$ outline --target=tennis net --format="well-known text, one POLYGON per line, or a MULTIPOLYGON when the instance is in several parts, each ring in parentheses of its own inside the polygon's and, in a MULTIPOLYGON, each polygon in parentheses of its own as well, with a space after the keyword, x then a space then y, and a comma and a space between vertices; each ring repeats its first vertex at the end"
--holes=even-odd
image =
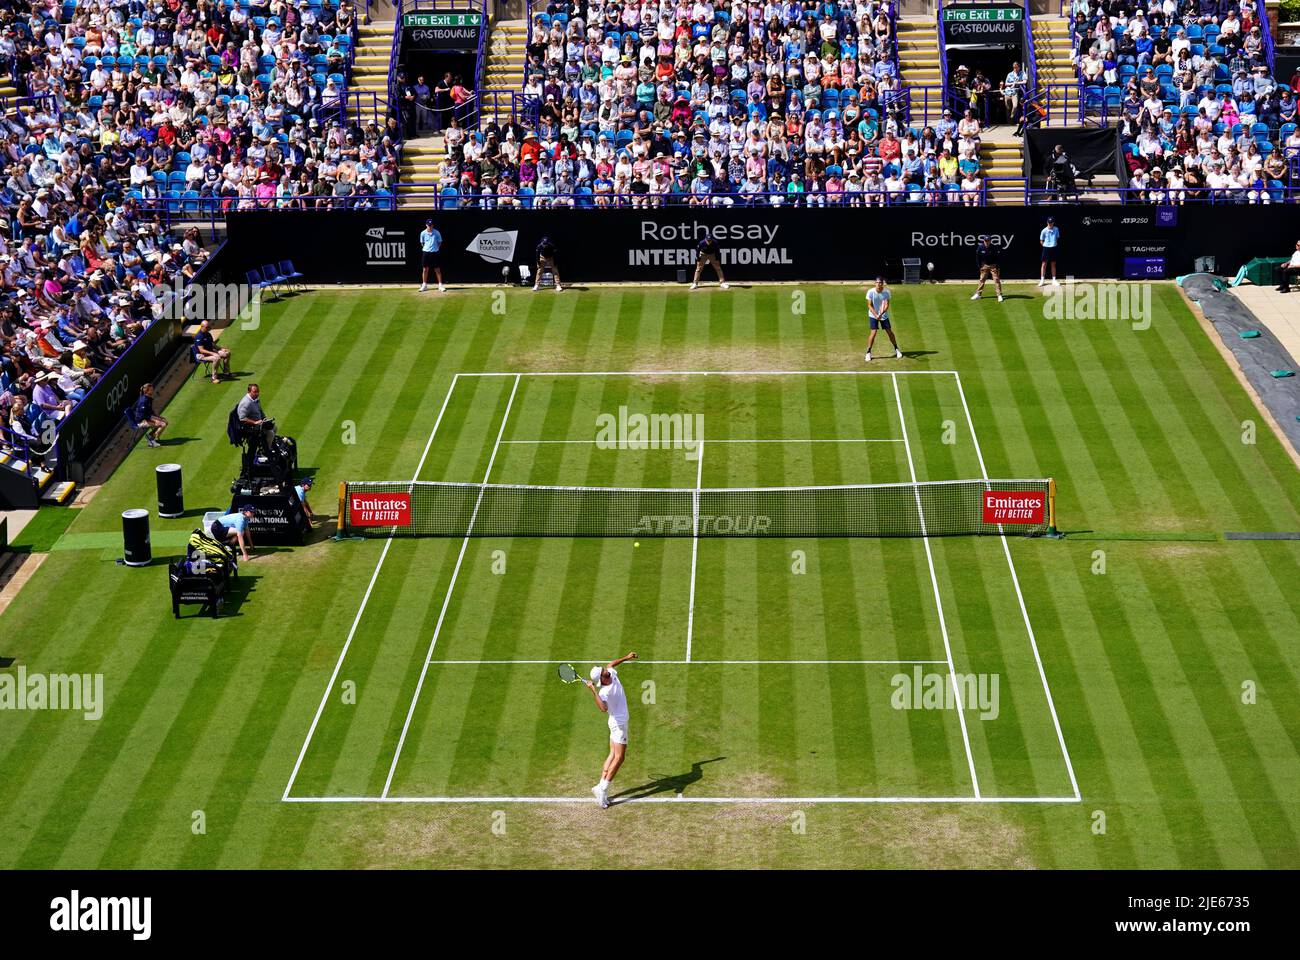
POLYGON ((575 487, 439 482, 344 482, 339 486, 338 536, 499 537, 902 537, 993 534, 1042 535, 1055 533, 1054 480, 981 480, 843 486, 696 489, 575 487))

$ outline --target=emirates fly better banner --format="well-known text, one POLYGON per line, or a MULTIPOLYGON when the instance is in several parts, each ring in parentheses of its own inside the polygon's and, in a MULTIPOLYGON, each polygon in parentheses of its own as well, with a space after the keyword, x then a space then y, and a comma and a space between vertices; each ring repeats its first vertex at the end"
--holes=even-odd
POLYGON ((1045 522, 1047 495, 1045 491, 1010 492, 1002 491, 995 492, 987 491, 983 493, 983 522, 987 524, 1024 524, 1037 525, 1045 522))
POLYGON ((411 522, 411 494, 381 493, 350 493, 348 497, 349 520, 351 525, 360 527, 371 526, 409 526, 411 522))

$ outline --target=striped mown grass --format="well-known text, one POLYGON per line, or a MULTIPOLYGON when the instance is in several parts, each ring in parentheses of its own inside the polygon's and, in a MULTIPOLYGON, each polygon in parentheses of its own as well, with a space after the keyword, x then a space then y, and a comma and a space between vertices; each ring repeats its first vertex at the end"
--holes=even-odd
POLYGON ((1118 321, 1045 319, 1042 299, 1025 287, 1005 303, 968 304, 963 287, 899 287, 893 312, 907 359, 877 361, 868 376, 775 376, 758 372, 865 370, 861 289, 814 285, 699 292, 621 287, 541 295, 456 291, 442 296, 402 291, 313 292, 263 306, 261 325, 223 336, 318 480, 316 510, 327 513, 339 479, 455 479, 527 483, 646 486, 834 484, 982 476, 1056 477, 1064 540, 941 539, 922 540, 700 540, 522 540, 325 542, 270 553, 244 568, 245 593, 225 620, 171 620, 162 567, 130 571, 114 564, 120 511, 152 504, 154 464, 181 462, 190 518, 153 521, 155 554, 172 554, 200 510, 226 503, 238 453, 224 441, 225 416, 244 386, 190 381, 167 411, 176 445, 137 450, 73 521, 0 623, 0 651, 35 672, 103 672, 108 702, 98 722, 69 713, 0 711, 0 816, 8 826, 0 866, 549 866, 586 862, 570 831, 615 819, 623 842, 614 857, 633 866, 924 866, 1283 867, 1298 856, 1299 716, 1300 542, 1222 541, 1222 531, 1300 530, 1300 477, 1174 288, 1156 286, 1149 329, 1118 321), (647 661, 622 670, 632 697, 632 750, 613 790, 635 798, 975 797, 1073 799, 1072 767, 1081 801, 1025 804, 625 804, 603 813, 592 804, 285 803, 290 798, 585 797, 603 755, 604 727, 586 692, 555 681, 552 662, 615 657, 633 648, 647 661), (675 450, 599 450, 591 440, 594 416, 619 409, 704 414, 703 465, 675 450), (998 679, 997 718, 974 711, 894 709, 895 676, 946 670, 949 651, 956 671, 998 679), (545 374, 623 371, 754 371, 746 376, 549 376, 545 374), (806 833, 790 830, 796 808, 807 814, 806 833), (506 833, 491 832, 495 809, 505 810, 506 833))

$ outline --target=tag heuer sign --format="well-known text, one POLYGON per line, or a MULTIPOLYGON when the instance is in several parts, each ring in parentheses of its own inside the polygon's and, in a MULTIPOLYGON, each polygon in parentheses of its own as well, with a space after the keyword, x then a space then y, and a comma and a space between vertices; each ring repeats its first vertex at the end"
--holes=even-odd
POLYGON ((483 24, 483 15, 478 12, 454 12, 450 13, 408 13, 403 15, 403 44, 408 48, 431 50, 449 50, 472 51, 477 49, 483 24))

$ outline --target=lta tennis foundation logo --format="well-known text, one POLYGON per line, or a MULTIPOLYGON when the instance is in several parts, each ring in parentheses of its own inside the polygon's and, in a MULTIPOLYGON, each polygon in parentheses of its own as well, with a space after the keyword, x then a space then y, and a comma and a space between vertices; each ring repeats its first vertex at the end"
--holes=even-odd
POLYGON ((652 414, 630 413, 626 406, 620 406, 616 414, 603 413, 596 416, 596 435, 595 444, 599 449, 622 450, 678 449, 686 451, 685 458, 694 462, 700 455, 700 445, 704 435, 704 414, 675 413, 671 414, 652 414))
POLYGON ((1103 320, 1129 322, 1136 331, 1149 328, 1152 314, 1152 284, 1134 281, 1118 282, 1075 282, 1074 278, 1066 276, 1064 285, 1052 288, 1044 299, 1043 310, 1045 319, 1070 321, 1085 320, 1103 320))
POLYGON ((1000 712, 999 698, 1000 680, 998 674, 969 674, 926 671, 918 664, 910 674, 900 673, 892 677, 891 707, 898 710, 946 710, 961 709, 978 713, 980 720, 995 720, 1000 712))

